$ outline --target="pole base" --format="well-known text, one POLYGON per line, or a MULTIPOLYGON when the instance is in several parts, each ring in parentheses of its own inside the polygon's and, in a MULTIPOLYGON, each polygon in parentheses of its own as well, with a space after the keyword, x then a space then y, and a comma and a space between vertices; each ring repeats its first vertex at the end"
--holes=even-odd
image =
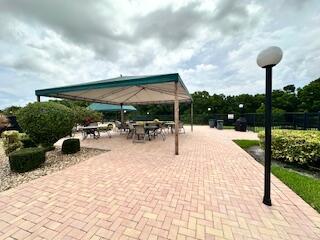
POLYGON ((264 204, 268 206, 272 206, 271 199, 270 198, 266 198, 264 195, 263 202, 264 204))

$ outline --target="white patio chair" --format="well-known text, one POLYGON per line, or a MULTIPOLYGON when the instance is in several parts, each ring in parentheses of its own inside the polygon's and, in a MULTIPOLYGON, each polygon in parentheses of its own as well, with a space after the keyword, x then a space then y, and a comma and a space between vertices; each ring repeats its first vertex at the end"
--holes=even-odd
POLYGON ((144 126, 140 125, 138 125, 134 127, 133 139, 133 143, 137 142, 144 143, 145 143, 145 139, 147 136, 145 132, 144 126), (142 139, 139 138, 142 137, 142 139))

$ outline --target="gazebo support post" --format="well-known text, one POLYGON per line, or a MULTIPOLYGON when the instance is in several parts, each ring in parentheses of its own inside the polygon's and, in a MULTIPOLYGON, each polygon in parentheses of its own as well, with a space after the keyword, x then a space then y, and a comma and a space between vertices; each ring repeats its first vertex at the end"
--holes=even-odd
POLYGON ((190 107, 191 107, 190 112, 190 116, 191 120, 190 118, 191 128, 191 132, 193 132, 193 103, 191 100, 191 104, 190 107))
POLYGON ((120 110, 121 114, 121 123, 123 126, 124 122, 124 114, 123 107, 123 103, 120 104, 121 108, 121 112, 120 110))
POLYGON ((175 129, 175 155, 179 155, 179 122, 179 109, 178 92, 178 83, 176 80, 175 85, 175 96, 174 107, 174 111, 175 129))
POLYGON ((38 102, 42 101, 40 99, 40 97, 41 96, 37 95, 37 102, 38 102))

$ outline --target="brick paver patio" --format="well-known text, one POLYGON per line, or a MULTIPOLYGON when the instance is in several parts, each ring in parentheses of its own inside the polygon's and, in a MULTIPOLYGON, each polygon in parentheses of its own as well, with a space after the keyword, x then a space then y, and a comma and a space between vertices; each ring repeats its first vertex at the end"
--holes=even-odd
POLYGON ((169 135, 165 142, 159 139, 143 144, 134 144, 123 136, 115 135, 112 139, 106 138, 85 140, 82 145, 110 149, 110 151, 64 170, 38 179, 10 190, 0 193, 0 239, 269 239, 320 239, 320 215, 287 187, 273 176, 272 179, 272 208, 262 204, 263 186, 263 167, 230 140, 234 138, 257 138, 254 133, 239 133, 229 130, 220 131, 206 127, 195 127, 194 133, 182 134, 180 141, 181 147, 179 156, 174 156, 173 136, 169 135))

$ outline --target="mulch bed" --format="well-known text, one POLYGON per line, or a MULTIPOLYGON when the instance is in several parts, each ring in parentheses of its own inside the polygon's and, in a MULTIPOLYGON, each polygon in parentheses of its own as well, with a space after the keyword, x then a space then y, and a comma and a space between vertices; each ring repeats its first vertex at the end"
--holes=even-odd
POLYGON ((44 176, 63 169, 89 159, 89 158, 102 153, 106 152, 106 150, 95 149, 87 148, 82 148, 78 153, 65 155, 61 153, 61 149, 58 148, 52 151, 45 153, 47 154, 46 161, 41 167, 32 171, 24 173, 16 173, 11 171, 9 165, 8 157, 4 153, 3 149, 0 141, 0 192, 4 191, 37 178, 44 176))

